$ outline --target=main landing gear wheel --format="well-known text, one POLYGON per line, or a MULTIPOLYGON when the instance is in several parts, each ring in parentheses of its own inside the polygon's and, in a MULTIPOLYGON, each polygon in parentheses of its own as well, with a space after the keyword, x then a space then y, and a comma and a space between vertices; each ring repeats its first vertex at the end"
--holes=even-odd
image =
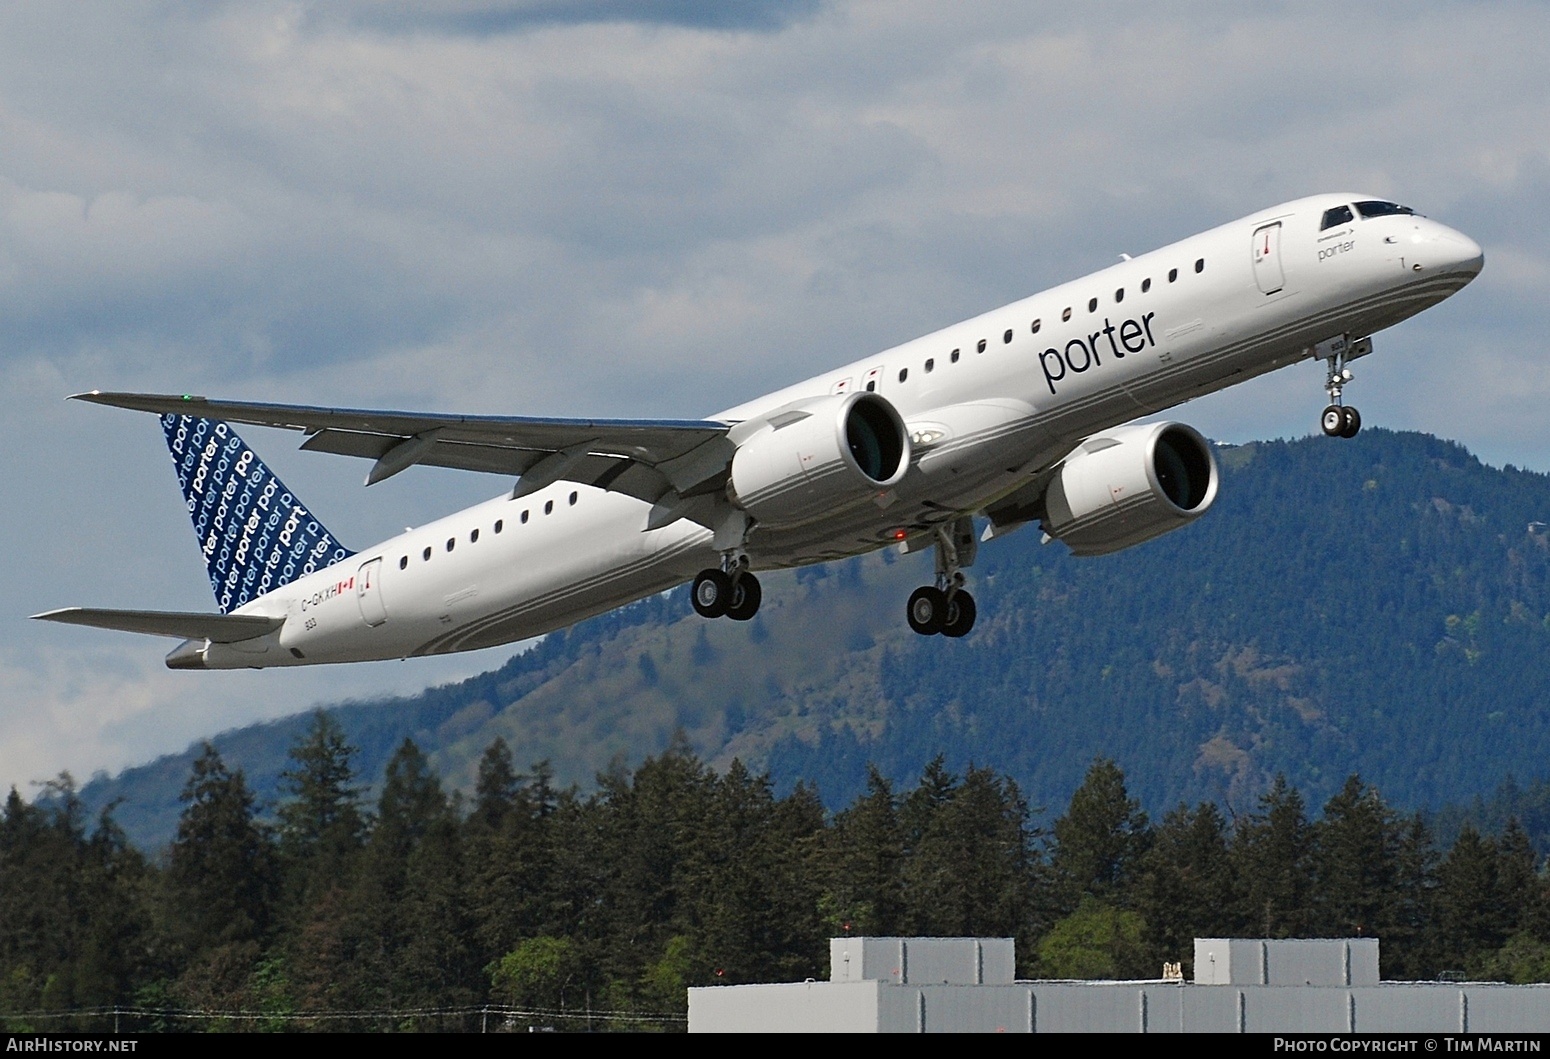
POLYGON ((954 638, 965 636, 973 627, 977 614, 977 609, 973 598, 967 591, 959 590, 948 598, 948 610, 946 620, 941 630, 942 635, 954 638))
POLYGON ((691 590, 691 599, 695 611, 703 617, 715 619, 724 616, 740 621, 751 620, 758 611, 762 598, 762 590, 757 578, 744 570, 735 577, 721 570, 705 569, 695 578, 691 590))
POLYGON ((743 572, 732 582, 731 597, 725 612, 728 618, 738 621, 746 621, 752 619, 758 611, 763 596, 759 580, 752 573, 743 572))
POLYGON ((906 613, 911 629, 921 635, 941 634, 955 638, 965 636, 974 626, 977 610, 973 598, 963 587, 966 580, 961 568, 971 566, 978 551, 972 517, 962 516, 945 525, 938 526, 935 531, 936 573, 935 584, 919 588, 909 598, 906 613))
POLYGON ((912 630, 921 635, 933 635, 942 631, 948 620, 948 601, 946 593, 933 586, 923 586, 911 594, 907 606, 907 620, 912 630))
POLYGON ((705 618, 719 618, 727 613, 733 594, 731 577, 723 571, 715 569, 705 569, 694 580, 691 591, 692 604, 696 612, 705 618))

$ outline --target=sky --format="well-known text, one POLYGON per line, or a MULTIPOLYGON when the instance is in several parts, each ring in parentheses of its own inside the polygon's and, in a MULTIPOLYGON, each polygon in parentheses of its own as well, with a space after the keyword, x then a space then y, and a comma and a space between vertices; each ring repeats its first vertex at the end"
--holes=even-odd
MULTIPOLYGON (((66 605, 213 610, 208 584, 155 418, 63 400, 90 388, 200 393, 238 399, 499 414, 694 418, 1286 199, 1341 189, 1393 198, 1468 233, 1486 248, 1485 272, 1459 296, 1379 336, 1347 394, 1367 423, 1457 438, 1487 462, 1549 471, 1550 323, 1550 7, 1542 3, 1114 3, 605 0, 46 0, 0 9, 0 787, 119 769, 235 726, 340 700, 416 690, 499 665, 510 648, 440 659, 249 673, 168 672, 161 661, 173 641, 29 622, 26 615, 66 605)), ((366 490, 364 462, 296 451, 299 435, 249 428, 244 436, 339 538, 357 548, 510 488, 491 477, 419 467, 366 490)), ((1210 437, 1232 442, 1310 434, 1325 403, 1320 367, 1305 363, 1176 410, 1210 437)))

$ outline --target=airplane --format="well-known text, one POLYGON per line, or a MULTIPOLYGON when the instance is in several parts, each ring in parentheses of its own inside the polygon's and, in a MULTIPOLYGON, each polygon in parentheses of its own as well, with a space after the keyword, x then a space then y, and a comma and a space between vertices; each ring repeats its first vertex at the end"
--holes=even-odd
POLYGON ((887 547, 935 553, 935 578, 908 597, 905 619, 916 633, 959 638, 973 629, 978 609, 966 583, 980 544, 1035 523, 1078 556, 1105 555, 1189 524, 1212 506, 1220 475, 1208 441, 1185 423, 1134 421, 1304 359, 1325 362, 1323 433, 1350 439, 1362 418, 1343 398, 1352 362, 1372 352, 1372 335, 1456 294, 1484 267, 1482 247, 1461 233, 1376 195, 1324 194, 1285 203, 1096 272, 700 420, 592 420, 375 411, 93 391, 73 399, 159 415, 220 609, 218 614, 71 608, 33 615, 43 620, 181 638, 165 661, 173 669, 257 668, 404 658, 480 649, 535 637, 689 581, 692 608, 707 619, 751 620, 761 606, 759 572, 838 560, 887 547), (516 479, 503 495, 358 552, 343 546, 232 431, 231 423, 302 431, 304 449, 372 460, 367 486, 418 465, 458 468, 516 479))

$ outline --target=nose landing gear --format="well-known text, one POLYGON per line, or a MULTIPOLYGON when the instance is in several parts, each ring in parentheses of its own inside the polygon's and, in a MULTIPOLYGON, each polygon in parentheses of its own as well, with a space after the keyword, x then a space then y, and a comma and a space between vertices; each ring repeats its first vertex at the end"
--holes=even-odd
POLYGON ((1329 437, 1354 438, 1363 424, 1356 407, 1344 405, 1342 399, 1344 386, 1355 378, 1347 365, 1349 361, 1370 352, 1372 348, 1371 339, 1365 339, 1352 343, 1343 336, 1317 344, 1314 355, 1328 362, 1325 388, 1331 402, 1321 415, 1321 429, 1329 437))
POLYGON ((1331 405, 1325 409, 1321 417, 1321 427, 1326 436, 1349 438, 1353 437, 1359 432, 1361 425, 1360 413, 1354 406, 1331 405))
POLYGON ((962 586, 967 582, 961 568, 971 566, 978 551, 971 518, 963 517, 936 531, 936 576, 934 585, 920 587, 910 597, 905 614, 911 629, 922 636, 940 634, 954 638, 964 637, 973 627, 978 612, 972 595, 962 586))

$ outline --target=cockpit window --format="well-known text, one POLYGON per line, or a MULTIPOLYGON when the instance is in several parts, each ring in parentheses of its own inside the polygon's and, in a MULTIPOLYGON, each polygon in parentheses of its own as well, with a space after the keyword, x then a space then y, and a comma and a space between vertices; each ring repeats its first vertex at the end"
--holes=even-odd
POLYGON ((1325 211, 1320 230, 1322 231, 1334 227, 1352 222, 1354 218, 1351 208, 1345 204, 1325 211))
POLYGON ((1413 209, 1392 202, 1376 200, 1356 202, 1356 209, 1364 219, 1382 216, 1399 215, 1413 215, 1413 209))

